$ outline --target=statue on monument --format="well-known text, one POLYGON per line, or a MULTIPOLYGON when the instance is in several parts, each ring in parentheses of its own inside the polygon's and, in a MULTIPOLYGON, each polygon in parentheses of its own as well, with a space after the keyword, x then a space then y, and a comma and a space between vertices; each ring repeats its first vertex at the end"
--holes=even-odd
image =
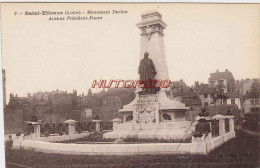
POLYGON ((142 85, 143 83, 143 90, 152 92, 157 90, 156 89, 155 86, 154 88, 156 81, 154 79, 154 78, 157 73, 155 69, 155 67, 152 60, 149 57, 148 59, 149 53, 147 52, 144 53, 144 57, 140 62, 139 68, 140 80, 142 85))

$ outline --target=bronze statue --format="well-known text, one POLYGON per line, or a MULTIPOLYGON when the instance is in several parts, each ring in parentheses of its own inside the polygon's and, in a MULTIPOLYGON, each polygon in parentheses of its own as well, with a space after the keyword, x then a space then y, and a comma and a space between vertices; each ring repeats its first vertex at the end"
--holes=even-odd
POLYGON ((149 53, 147 52, 144 53, 144 58, 140 61, 139 70, 140 78, 141 84, 144 84, 144 90, 152 91, 153 90, 154 78, 157 73, 155 69, 155 67, 152 60, 149 57, 148 59, 149 53))

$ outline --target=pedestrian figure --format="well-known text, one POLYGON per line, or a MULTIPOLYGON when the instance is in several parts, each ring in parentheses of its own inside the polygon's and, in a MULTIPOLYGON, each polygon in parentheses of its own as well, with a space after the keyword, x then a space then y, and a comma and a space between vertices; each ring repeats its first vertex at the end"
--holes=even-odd
POLYGON ((9 135, 9 139, 5 142, 5 146, 6 154, 9 155, 11 151, 11 149, 13 146, 13 142, 12 135, 9 135))
POLYGON ((59 135, 62 136, 63 134, 63 126, 61 122, 58 127, 59 131, 59 135))
POLYGON ((45 136, 48 137, 49 135, 49 126, 47 122, 45 125, 45 136))

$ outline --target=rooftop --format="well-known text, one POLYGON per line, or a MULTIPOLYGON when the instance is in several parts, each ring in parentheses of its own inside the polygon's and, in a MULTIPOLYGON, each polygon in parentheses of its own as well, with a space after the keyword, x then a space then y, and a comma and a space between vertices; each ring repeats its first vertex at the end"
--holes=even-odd
POLYGON ((225 79, 229 79, 234 80, 234 78, 231 72, 227 69, 223 72, 219 72, 218 69, 215 73, 211 73, 210 76, 209 80, 216 80, 225 79))

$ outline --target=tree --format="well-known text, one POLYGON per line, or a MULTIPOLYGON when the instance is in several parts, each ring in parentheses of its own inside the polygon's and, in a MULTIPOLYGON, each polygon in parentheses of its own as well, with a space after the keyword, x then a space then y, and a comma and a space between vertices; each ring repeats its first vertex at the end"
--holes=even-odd
POLYGON ((218 100, 220 100, 220 105, 224 104, 224 102, 228 99, 228 95, 227 97, 223 91, 222 89, 221 91, 221 85, 217 85, 217 93, 213 98, 215 102, 218 100))
POLYGON ((88 96, 92 96, 92 92, 90 88, 88 91, 88 96))

